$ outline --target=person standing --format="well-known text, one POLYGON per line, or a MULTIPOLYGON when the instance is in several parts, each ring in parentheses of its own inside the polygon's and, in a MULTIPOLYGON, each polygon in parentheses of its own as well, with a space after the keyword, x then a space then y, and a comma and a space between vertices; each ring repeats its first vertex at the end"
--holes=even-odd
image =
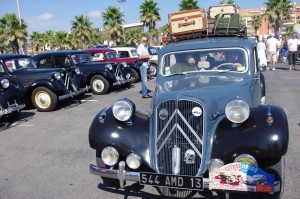
POLYGON ((142 37, 140 43, 140 44, 137 49, 138 58, 142 61, 141 65, 140 66, 141 79, 142 89, 142 98, 149 98, 153 97, 148 94, 148 89, 146 84, 147 80, 147 71, 150 64, 149 58, 150 59, 153 57, 151 56, 150 55, 148 50, 147 41, 148 41, 146 37, 142 37))
POLYGON ((257 49, 259 62, 259 66, 267 66, 266 51, 266 47, 264 41, 263 43, 263 39, 261 35, 258 39, 257 49))
POLYGON ((294 32, 293 31, 292 36, 288 41, 288 58, 289 70, 292 71, 290 70, 295 70, 295 66, 297 57, 298 49, 298 45, 300 45, 300 42, 298 38, 297 39, 297 34, 298 33, 294 32))
POLYGON ((281 60, 282 58, 283 63, 286 63, 287 59, 288 47, 288 41, 289 37, 286 35, 285 34, 282 38, 281 46, 280 55, 281 60))
POLYGON ((266 44, 267 52, 267 60, 268 64, 267 69, 268 71, 270 68, 270 64, 272 64, 272 70, 274 71, 276 67, 277 59, 277 51, 280 45, 280 43, 275 37, 271 35, 272 36, 268 39, 267 40, 266 44))

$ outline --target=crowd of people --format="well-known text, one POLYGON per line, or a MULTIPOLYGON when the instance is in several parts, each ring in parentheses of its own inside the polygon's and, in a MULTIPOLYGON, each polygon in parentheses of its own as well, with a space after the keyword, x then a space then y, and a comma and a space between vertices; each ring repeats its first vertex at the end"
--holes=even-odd
POLYGON ((300 44, 300 40, 299 40, 296 32, 294 32, 290 37, 286 35, 280 36, 278 34, 274 35, 270 35, 265 41, 262 36, 258 37, 258 56, 260 61, 260 65, 264 65, 267 66, 267 70, 276 70, 276 65, 280 59, 283 63, 288 63, 290 72, 291 71, 296 69, 295 68, 298 52, 298 47, 300 44))

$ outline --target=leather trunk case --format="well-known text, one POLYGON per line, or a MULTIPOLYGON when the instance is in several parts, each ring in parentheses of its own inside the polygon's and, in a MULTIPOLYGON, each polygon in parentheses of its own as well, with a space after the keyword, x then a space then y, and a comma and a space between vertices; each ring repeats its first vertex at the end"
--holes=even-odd
POLYGON ((176 36, 187 35, 195 33, 201 33, 206 34, 207 28, 207 22, 206 13, 204 9, 203 8, 199 8, 197 9, 180 11, 172 13, 168 15, 169 24, 170 32, 173 36, 176 36))

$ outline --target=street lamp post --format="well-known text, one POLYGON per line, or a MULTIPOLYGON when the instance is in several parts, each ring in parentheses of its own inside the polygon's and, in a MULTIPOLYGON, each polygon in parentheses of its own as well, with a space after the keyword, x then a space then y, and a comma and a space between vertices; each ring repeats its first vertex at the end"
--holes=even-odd
POLYGON ((127 1, 125 0, 118 0, 119 4, 120 2, 121 8, 121 12, 123 12, 123 3, 127 1))
POLYGON ((19 22, 21 26, 21 15, 20 11, 19 0, 17 0, 17 4, 18 12, 19 22))

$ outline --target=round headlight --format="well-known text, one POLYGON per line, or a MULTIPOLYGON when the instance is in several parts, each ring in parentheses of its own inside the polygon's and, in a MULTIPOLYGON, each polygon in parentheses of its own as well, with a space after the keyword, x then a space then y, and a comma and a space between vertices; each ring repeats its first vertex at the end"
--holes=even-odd
POLYGON ((9 87, 9 80, 7 79, 2 79, 1 82, 2 87, 6 89, 7 88, 9 87))
POLYGON ((61 75, 58 73, 54 73, 53 76, 56 80, 60 80, 61 79, 61 75))
POLYGON ((120 63, 124 66, 122 67, 127 67, 128 66, 126 62, 122 62, 120 63))
POLYGON ((128 155, 126 159, 126 164, 127 164, 129 168, 134 169, 138 169, 141 165, 141 159, 137 154, 133 153, 132 153, 128 155))
POLYGON ((111 64, 106 64, 105 67, 106 69, 111 70, 113 69, 111 64))
POLYGON ((77 68, 75 70, 76 75, 79 75, 80 74, 80 70, 81 69, 77 68))
POLYGON ((119 155, 117 151, 114 147, 105 147, 102 152, 101 155, 101 157, 104 163, 109 166, 114 166, 117 162, 119 158, 119 155))
POLYGON ((258 164, 255 158, 252 156, 248 154, 242 154, 238 156, 234 159, 234 162, 243 162, 257 166, 258 166, 258 164))
POLYGON ((120 121, 128 121, 131 117, 134 111, 134 106, 132 102, 130 100, 126 99, 122 99, 122 100, 116 102, 113 106, 113 109, 112 107, 114 117, 120 121))
POLYGON ((248 104, 241 100, 234 100, 230 102, 226 105, 225 112, 226 116, 231 122, 236 123, 241 123, 247 120, 249 116, 250 112, 250 109, 248 104))
POLYGON ((224 167, 224 162, 220 159, 211 159, 209 162, 208 166, 208 170, 211 172, 212 172, 222 167, 223 165, 224 167))

